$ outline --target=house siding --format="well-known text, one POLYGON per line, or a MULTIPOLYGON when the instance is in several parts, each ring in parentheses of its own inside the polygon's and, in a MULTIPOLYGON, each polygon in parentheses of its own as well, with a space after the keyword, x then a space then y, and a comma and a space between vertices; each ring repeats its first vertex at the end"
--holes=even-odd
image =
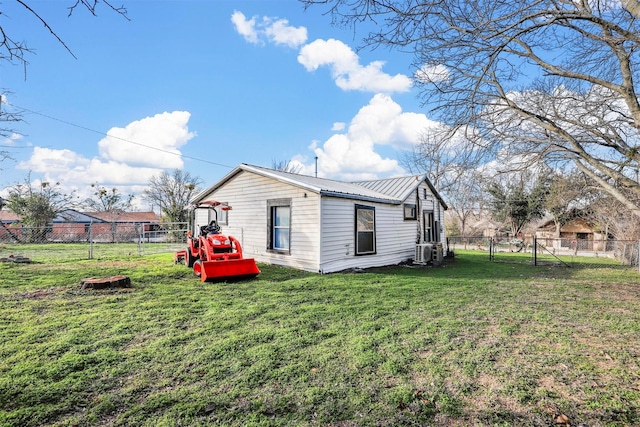
POLYGON ((404 220, 403 206, 364 202, 323 196, 321 209, 322 224, 321 224, 323 244, 321 255, 320 272, 327 273, 339 271, 351 268, 367 268, 376 266, 397 264, 413 257, 415 248, 416 220, 404 220), (355 255, 355 209, 356 205, 375 207, 376 237, 376 253, 369 255, 355 255))
POLYGON ((228 224, 221 226, 223 232, 231 235, 238 239, 242 245, 245 256, 254 258, 259 262, 279 265, 317 272, 320 246, 318 209, 319 195, 303 189, 246 171, 242 171, 223 186, 207 196, 204 200, 215 200, 228 203, 232 208, 228 213, 228 224), (291 217, 290 254, 285 254, 268 251, 267 201, 275 199, 291 199, 291 217))

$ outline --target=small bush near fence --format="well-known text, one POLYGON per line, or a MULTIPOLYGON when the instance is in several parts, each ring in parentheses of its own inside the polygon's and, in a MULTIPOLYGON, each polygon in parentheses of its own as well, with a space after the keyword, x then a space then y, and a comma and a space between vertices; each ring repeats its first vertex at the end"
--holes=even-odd
POLYGON ((454 251, 459 249, 483 251, 487 253, 487 260, 520 263, 529 263, 537 265, 558 265, 572 267, 602 267, 606 268, 619 267, 639 268, 640 242, 624 240, 591 240, 550 238, 528 239, 501 239, 482 237, 449 237, 449 249, 454 251))
POLYGON ((49 260, 74 260, 98 258, 107 258, 117 256, 136 256, 169 252, 184 248, 186 244, 187 223, 150 224, 146 223, 91 223, 87 224, 57 224, 47 227, 4 226, 0 228, 0 259, 11 255, 27 257, 34 261, 49 260))

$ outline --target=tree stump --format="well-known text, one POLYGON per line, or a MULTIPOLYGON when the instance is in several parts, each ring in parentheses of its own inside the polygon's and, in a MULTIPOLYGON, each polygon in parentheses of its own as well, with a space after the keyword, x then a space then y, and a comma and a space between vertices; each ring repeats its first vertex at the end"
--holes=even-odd
POLYGON ((7 257, 0 258, 0 262, 5 262, 24 263, 29 263, 31 262, 30 258, 19 255, 14 255, 12 254, 7 257))
POLYGON ((94 289, 117 288, 131 288, 131 281, 129 277, 121 275, 114 276, 103 278, 85 278, 80 281, 80 285, 81 289, 94 289))

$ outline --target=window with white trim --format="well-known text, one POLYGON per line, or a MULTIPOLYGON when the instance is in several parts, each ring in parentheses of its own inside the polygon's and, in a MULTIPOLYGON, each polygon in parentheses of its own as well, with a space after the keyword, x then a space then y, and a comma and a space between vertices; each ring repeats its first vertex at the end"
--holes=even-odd
POLYGON ((275 199, 267 201, 268 213, 268 249, 275 252, 290 254, 291 230, 291 199, 275 199))

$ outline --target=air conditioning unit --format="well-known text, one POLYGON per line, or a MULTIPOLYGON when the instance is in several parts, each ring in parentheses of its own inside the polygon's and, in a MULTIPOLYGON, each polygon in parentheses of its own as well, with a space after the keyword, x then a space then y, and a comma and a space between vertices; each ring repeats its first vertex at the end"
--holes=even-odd
POLYGON ((434 263, 435 264, 439 264, 443 262, 444 256, 443 246, 442 243, 438 243, 434 245, 433 244, 432 253, 432 259, 434 263))
POLYGON ((433 243, 424 243, 422 244, 417 244, 415 250, 414 264, 420 264, 424 265, 432 261, 433 251, 433 243))

